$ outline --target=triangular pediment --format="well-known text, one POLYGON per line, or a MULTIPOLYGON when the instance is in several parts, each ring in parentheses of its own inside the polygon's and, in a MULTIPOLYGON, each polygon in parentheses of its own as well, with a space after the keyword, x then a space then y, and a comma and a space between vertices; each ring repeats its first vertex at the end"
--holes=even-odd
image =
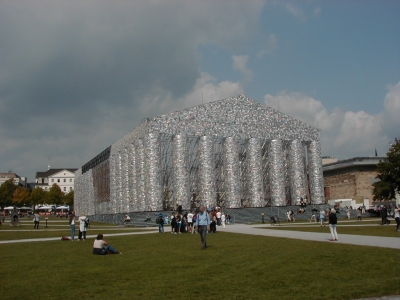
POLYGON ((64 170, 61 170, 52 174, 53 175, 49 175, 49 177, 74 177, 75 175, 75 173, 70 171, 66 169, 62 169, 64 170))
POLYGON ((317 129, 301 121, 280 112, 272 108, 255 101, 242 95, 204 104, 168 114, 159 116, 149 120, 150 126, 149 131, 170 134, 205 135, 212 135, 225 137, 229 136, 241 138, 248 138, 253 137, 265 139, 300 139, 304 141, 310 141, 319 139, 319 134, 317 129))

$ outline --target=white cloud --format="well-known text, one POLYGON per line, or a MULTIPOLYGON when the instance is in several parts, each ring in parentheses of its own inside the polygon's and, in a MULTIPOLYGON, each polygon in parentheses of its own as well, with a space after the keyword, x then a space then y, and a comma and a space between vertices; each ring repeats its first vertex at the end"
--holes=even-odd
POLYGON ((233 64, 233 69, 240 71, 245 77, 246 82, 247 81, 251 81, 253 77, 253 72, 247 67, 248 57, 249 59, 248 55, 234 55, 232 56, 233 64))
POLYGON ((267 39, 263 46, 263 49, 256 55, 260 58, 266 54, 270 54, 274 52, 278 47, 278 41, 275 35, 274 34, 270 34, 267 39))
POLYGON ((373 156, 375 147, 378 151, 378 155, 384 156, 388 149, 389 142, 400 136, 400 82, 394 86, 388 86, 388 92, 383 103, 384 111, 375 115, 371 115, 363 111, 351 112, 353 111, 343 112, 337 108, 330 112, 323 106, 322 102, 301 93, 293 93, 281 92, 275 95, 268 94, 264 96, 264 103, 269 106, 278 109, 279 106, 280 111, 315 127, 321 129, 321 137, 322 155, 328 155, 335 156, 342 159, 360 156, 373 156))
POLYGON ((302 9, 301 9, 295 5, 291 3, 285 3, 284 6, 287 12, 292 15, 301 20, 303 20, 305 19, 305 15, 302 9))
POLYGON ((147 97, 144 101, 143 111, 148 112, 148 117, 151 117, 162 114, 167 114, 174 111, 181 110, 185 108, 191 107, 218 100, 238 95, 244 93, 243 86, 238 82, 224 81, 216 83, 214 78, 210 74, 202 73, 200 78, 196 82, 192 90, 181 98, 176 99, 162 91, 157 91, 151 96, 147 97), (163 95, 161 100, 160 95, 163 95))
POLYGON ((393 141, 395 137, 400 137, 400 82, 395 85, 390 85, 387 87, 388 91, 384 101, 384 112, 382 116, 381 122, 381 126, 386 130, 393 141))

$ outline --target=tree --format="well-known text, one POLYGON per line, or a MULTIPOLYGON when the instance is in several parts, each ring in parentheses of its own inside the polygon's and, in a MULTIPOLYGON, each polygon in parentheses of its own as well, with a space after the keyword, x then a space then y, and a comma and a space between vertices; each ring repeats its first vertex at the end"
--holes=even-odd
POLYGON ((14 183, 13 179, 11 177, 10 179, 4 182, 0 187, 0 205, 3 206, 8 206, 12 204, 12 199, 14 191, 17 187, 14 183))
POLYGON ((19 206, 17 205, 22 205, 27 202, 28 202, 30 194, 30 192, 28 188, 19 186, 14 191, 12 200, 14 205, 19 206))
POLYGON ((74 191, 71 191, 69 192, 64 196, 63 200, 66 205, 73 206, 74 198, 74 191))
POLYGON ((374 195, 373 200, 391 200, 395 198, 396 194, 400 194, 400 140, 395 137, 395 141, 391 145, 388 153, 387 151, 387 159, 379 162, 377 165, 378 174, 376 178, 381 180, 373 184, 374 189, 372 194, 374 195))
POLYGON ((55 183, 54 183, 49 190, 47 194, 47 199, 48 203, 53 203, 57 205, 62 204, 62 202, 64 195, 59 186, 55 183))
POLYGON ((47 196, 47 192, 45 191, 40 187, 35 187, 32 191, 30 195, 29 202, 35 206, 35 207, 40 203, 44 203, 45 200, 47 196))

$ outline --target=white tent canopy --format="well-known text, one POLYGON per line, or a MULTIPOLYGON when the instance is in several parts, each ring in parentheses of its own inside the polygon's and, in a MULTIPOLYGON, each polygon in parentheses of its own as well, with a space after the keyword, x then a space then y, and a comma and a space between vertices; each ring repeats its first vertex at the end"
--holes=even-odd
POLYGON ((33 210, 31 209, 33 208, 24 206, 17 209, 28 210, 33 210))
POLYGON ((4 209, 8 210, 12 210, 15 208, 12 206, 7 206, 9 207, 5 207, 4 209))
POLYGON ((60 210, 69 209, 69 207, 67 206, 58 206, 60 207, 56 207, 56 210, 62 209, 60 210))

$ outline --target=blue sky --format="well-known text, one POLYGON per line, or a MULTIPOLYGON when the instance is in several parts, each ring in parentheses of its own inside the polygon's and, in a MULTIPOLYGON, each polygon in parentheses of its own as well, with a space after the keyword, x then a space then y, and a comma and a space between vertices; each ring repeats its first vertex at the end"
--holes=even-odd
POLYGON ((376 147, 379 155, 385 155, 391 141, 400 136, 400 2, 392 0, 372 1, 255 1, 83 1, 0 1, 0 8, 0 141, 0 172, 12 170, 32 181, 37 171, 45 171, 49 162, 52 168, 69 168, 81 166, 135 127, 145 118, 163 114, 199 104, 212 101, 234 96, 240 93, 321 129, 322 154, 344 159, 359 156, 373 156, 376 147))

